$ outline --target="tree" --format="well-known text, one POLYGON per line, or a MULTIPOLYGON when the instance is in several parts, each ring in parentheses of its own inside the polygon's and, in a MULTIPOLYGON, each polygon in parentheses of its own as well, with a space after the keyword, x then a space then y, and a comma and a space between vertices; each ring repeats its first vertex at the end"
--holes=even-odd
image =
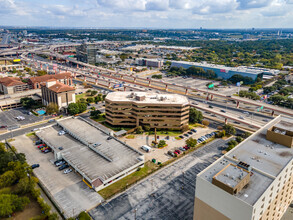
POLYGON ((207 120, 202 120, 202 124, 206 126, 210 125, 209 124, 209 121, 207 120))
POLYGON ((55 103, 52 102, 48 104, 46 108, 46 113, 49 114, 57 113, 59 110, 59 109, 58 105, 55 103))
POLYGON ((37 75, 40 76, 46 75, 48 73, 44 70, 37 70, 37 75))
POLYGON ((243 140, 243 138, 239 136, 238 136, 234 139, 239 143, 241 143, 243 140))
POLYGON ((77 103, 70 103, 68 106, 68 110, 69 114, 74 115, 78 114, 80 112, 79 107, 77 103))
POLYGON ((146 125, 144 125, 144 129, 146 132, 150 131, 150 126, 146 125))
POLYGON ((80 113, 84 112, 87 108, 87 107, 86 103, 84 103, 78 102, 77 105, 79 109, 79 113, 80 113))
POLYGON ((243 134, 241 136, 245 139, 247 138, 252 134, 248 132, 243 132, 245 133, 241 133, 243 134))
POLYGON ((21 98, 20 101, 23 107, 27 109, 31 109, 36 107, 37 106, 37 102, 33 99, 29 97, 23 97, 25 98, 21 98))
POLYGON ((99 118, 99 117, 101 113, 101 111, 97 110, 92 111, 90 112, 90 116, 94 118, 99 118))
POLYGON ((92 90, 91 92, 91 96, 95 96, 97 93, 97 91, 96 90, 92 90))
POLYGON ((158 148, 162 148, 162 147, 166 146, 166 141, 164 140, 160 140, 158 144, 158 148))
POLYGON ((193 138, 190 138, 186 140, 185 143, 190 147, 195 147, 197 143, 197 140, 193 138))
POLYGON ((189 126, 188 125, 184 125, 183 127, 182 125, 181 131, 184 132, 188 131, 189 130, 189 126))
POLYGON ((16 211, 20 211, 24 209, 24 207, 31 201, 26 197, 18 197, 17 195, 11 194, 0 194, 0 217, 6 217, 16 211))
POLYGON ((223 127, 223 128, 227 134, 234 135, 236 133, 236 129, 230 124, 225 124, 223 127))
POLYGON ((93 103, 94 102, 94 98, 90 97, 89 97, 86 99, 87 103, 93 103))
POLYGON ((136 131, 137 134, 142 134, 143 132, 142 126, 138 126, 135 131, 136 131))
POLYGON ((194 108, 190 108, 189 115, 189 122, 192 123, 199 123, 203 120, 203 116, 201 111, 199 111, 194 108))
POLYGON ((91 219, 89 215, 85 212, 82 212, 78 215, 78 219, 81 220, 90 220, 91 219))
POLYGON ((100 102, 102 97, 99 95, 95 97, 95 102, 100 102))
POLYGON ((7 171, 3 174, 0 176, 0 187, 4 187, 11 186, 17 179, 16 175, 15 175, 14 171, 10 170, 8 171, 7 171))

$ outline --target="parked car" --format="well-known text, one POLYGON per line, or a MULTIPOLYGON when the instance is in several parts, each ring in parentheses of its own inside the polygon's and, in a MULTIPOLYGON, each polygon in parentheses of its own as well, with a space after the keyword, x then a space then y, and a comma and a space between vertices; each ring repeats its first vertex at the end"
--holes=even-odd
POLYGON ((57 167, 65 164, 67 162, 63 161, 58 161, 60 162, 56 162, 55 164, 57 167))
POLYGON ((184 139, 184 136, 180 135, 179 138, 184 139))
POLYGON ((179 147, 179 150, 183 152, 187 150, 186 149, 182 147, 179 147))
POLYGON ((42 142, 41 140, 37 140, 35 143, 35 145, 39 145, 43 143, 42 142))
POLYGON ((172 151, 168 151, 168 154, 173 157, 175 157, 175 155, 172 151))
POLYGON ((41 144, 37 147, 40 149, 46 146, 45 144, 41 144))
POLYGON ((176 151, 172 152, 177 155, 178 155, 180 154, 176 151))
POLYGON ((220 111, 224 113, 226 113, 226 111, 222 109, 220 111))
POLYGON ((58 133, 59 136, 64 135, 66 132, 64 130, 60 130, 58 133))
POLYGON ((185 132, 184 136, 188 137, 190 136, 186 133, 185 132))
POLYGON ((146 145, 142 145, 144 146, 141 146, 141 149, 147 152, 150 152, 151 150, 152 149, 148 146, 146 145))
POLYGON ((30 167, 33 169, 40 167, 40 165, 38 164, 34 164, 30 167))
POLYGON ((244 118, 245 117, 241 116, 239 118, 244 120, 244 118))
POLYGON ((175 150, 175 153, 176 151, 179 155, 181 152, 180 150, 175 150))
POLYGON ((45 154, 51 152, 53 150, 49 149, 45 149, 47 150, 43 151, 45 154))
POLYGON ((207 106, 210 108, 213 108, 213 106, 211 105, 207 106))
POLYGON ((190 131, 186 133, 188 133, 188 134, 192 135, 194 133, 190 131))
POLYGON ((31 130, 33 132, 39 130, 39 128, 35 128, 31 130))
POLYGON ((1 128, 7 128, 7 126, 3 125, 1 126, 0 127, 1 128))
POLYGON ((166 136, 166 140, 169 140, 171 138, 168 136, 166 136))
POLYGON ((69 165, 65 164, 64 164, 58 168, 59 170, 60 171, 65 169, 69 167, 69 165))
POLYGON ((64 174, 68 174, 68 173, 72 172, 72 169, 69 168, 69 169, 64 170, 64 174))
POLYGON ((196 129, 192 129, 190 130, 196 133, 198 131, 196 129))

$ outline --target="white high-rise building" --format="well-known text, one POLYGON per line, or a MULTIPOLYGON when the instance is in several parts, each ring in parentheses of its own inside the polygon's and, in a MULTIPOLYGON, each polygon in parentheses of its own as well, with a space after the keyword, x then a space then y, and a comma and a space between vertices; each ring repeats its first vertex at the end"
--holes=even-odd
POLYGON ((274 220, 280 219, 293 199, 293 118, 283 116, 279 116, 273 120, 216 161, 204 170, 197 176, 196 185, 194 215, 194 220, 224 220, 228 219, 237 220, 265 220, 269 219, 274 220))

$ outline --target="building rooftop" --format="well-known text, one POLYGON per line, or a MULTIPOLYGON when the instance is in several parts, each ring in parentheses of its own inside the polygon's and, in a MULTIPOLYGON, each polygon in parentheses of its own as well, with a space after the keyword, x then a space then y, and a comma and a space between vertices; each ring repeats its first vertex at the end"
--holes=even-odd
POLYGON ((76 90, 75 89, 75 88, 64 84, 57 81, 56 83, 48 88, 49 89, 57 93, 65 92, 70 91, 76 90))
POLYGON ((227 72, 229 71, 233 71, 247 73, 253 74, 268 73, 278 74, 279 72, 280 71, 262 68, 250 67, 245 66, 233 67, 224 66, 224 65, 213 64, 205 62, 200 62, 202 63, 197 62, 179 61, 172 61, 172 64, 184 64, 198 66, 212 68, 224 70, 227 72))
POLYGON ((52 146, 54 146, 54 150, 61 153, 63 158, 81 173, 88 178, 88 180, 92 183, 99 181, 103 182, 125 170, 143 162, 143 154, 137 151, 115 138, 108 139, 110 136, 106 133, 93 125, 79 118, 70 118, 57 121, 57 125, 46 127, 36 132, 37 136, 44 140, 52 146), (58 131, 65 130, 68 132, 64 135, 58 135, 58 131))
POLYGON ((233 188, 237 186, 246 175, 249 175, 249 173, 245 171, 241 168, 233 164, 229 164, 218 173, 214 176, 214 178, 228 186, 233 188))
POLYGON ((236 165, 240 162, 240 161, 250 165, 252 174, 248 185, 238 193, 233 195, 249 204, 253 205, 265 191, 283 169, 293 158, 293 148, 289 148, 283 145, 267 140, 266 137, 267 130, 274 126, 281 125, 288 127, 293 122, 293 118, 283 116, 279 116, 266 125, 248 138, 236 147, 227 153, 210 166, 201 172, 198 176, 212 183, 212 178, 230 163, 236 165))
POLYGON ((5 78, 0 78, 0 84, 2 84, 7 87, 10 86, 22 85, 26 84, 24 83, 19 79, 21 78, 13 77, 3 77, 5 78))
POLYGON ((71 78, 71 73, 69 72, 61 72, 61 73, 54 75, 47 75, 32 77, 28 79, 33 83, 38 83, 47 82, 49 80, 54 79, 58 80, 59 79, 64 79, 71 78))
POLYGON ((108 100, 118 102, 123 102, 127 101, 136 103, 145 104, 163 104, 182 105, 188 105, 189 103, 188 99, 184 96, 176 94, 159 94, 151 92, 111 92, 106 96, 106 100, 108 100))

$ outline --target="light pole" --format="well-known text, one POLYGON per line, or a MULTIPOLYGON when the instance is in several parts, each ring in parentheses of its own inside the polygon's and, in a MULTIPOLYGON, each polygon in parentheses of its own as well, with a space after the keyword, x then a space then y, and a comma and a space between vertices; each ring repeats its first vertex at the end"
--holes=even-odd
POLYGON ((184 176, 185 172, 183 170, 182 172, 182 180, 183 178, 182 190, 184 189, 184 176))
POLYGON ((136 214, 137 212, 137 208, 135 208, 133 212, 134 212, 134 220, 138 219, 137 218, 136 214))

